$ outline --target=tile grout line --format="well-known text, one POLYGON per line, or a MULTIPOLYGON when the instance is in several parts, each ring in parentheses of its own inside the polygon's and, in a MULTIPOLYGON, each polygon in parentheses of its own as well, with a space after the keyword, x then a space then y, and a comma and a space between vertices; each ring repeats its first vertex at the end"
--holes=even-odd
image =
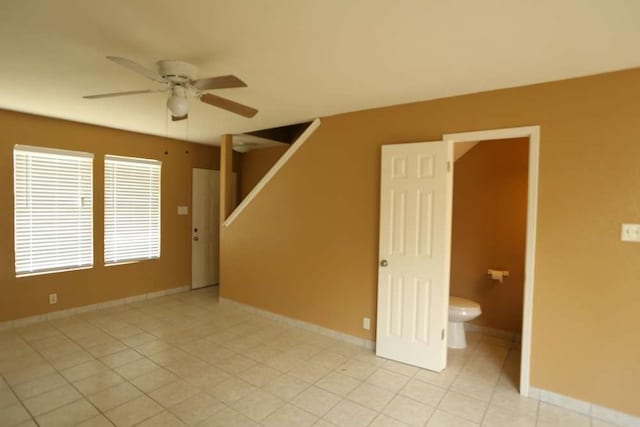
MULTIPOLYGON (((31 412, 26 406, 23 401, 17 394, 11 384, 10 385, 4 376, 4 375, 0 374, 0 378, 4 381, 8 388, 17 400, 18 402, 25 411, 30 417, 30 420, 39 425, 35 418, 31 412)), ((23 423, 27 421, 26 420, 24 420, 19 423, 23 423)), ((12 405, 6 405, 8 406, 6 407, 10 406, 12 405)))
MULTIPOLYGON (((20 339, 21 339, 35 352, 40 355, 41 358, 55 370, 55 372, 67 381, 67 385, 69 385, 81 395, 82 397, 71 402, 68 402, 58 407, 37 416, 42 416, 75 402, 82 399, 87 400, 98 412, 98 414, 103 415, 109 422, 113 424, 110 418, 106 414, 93 404, 93 402, 89 399, 89 395, 86 395, 77 388, 73 382, 68 379, 63 375, 61 370, 51 364, 48 358, 44 357, 41 352, 32 345, 31 342, 27 341, 19 334, 20 339)), ((70 341, 81 348, 84 352, 85 351, 90 354, 94 361, 99 363, 105 366, 106 370, 113 371, 116 375, 120 376, 116 371, 109 366, 105 364, 101 360, 88 349, 88 347, 78 342, 54 324, 52 324, 49 320, 45 320, 40 323, 45 323, 59 332, 70 341)), ((84 319, 80 316, 74 314, 68 317, 71 318, 80 318, 77 320, 81 320, 102 331, 108 335, 112 338, 118 341, 130 349, 135 351, 136 350, 124 343, 118 338, 112 335, 106 330, 100 326, 90 321, 91 320, 84 319)), ((154 399, 145 392, 137 387, 126 378, 123 378, 125 382, 129 384, 141 392, 143 395, 156 402, 154 399)), ((39 394, 30 398, 39 396, 39 395, 64 387, 64 385, 39 394)), ((109 307, 106 307, 95 310, 96 311, 107 310, 117 306, 113 306, 109 307)), ((117 405, 109 410, 115 409, 129 402, 124 402, 121 404, 117 405)), ((90 361, 66 368, 69 369, 87 363, 92 362, 90 361)), ((118 385, 113 385, 115 386, 104 388, 106 389, 99 391, 101 392, 110 388, 117 386, 118 385)), ((90 375, 79 379, 80 380, 90 377, 94 375, 90 375)), ((113 352, 115 353, 110 353, 104 356, 106 356, 117 353, 118 352, 113 352)), ((140 355, 144 358, 148 360, 148 358, 144 355, 140 355)), ((32 415, 35 421, 35 416, 32 415)), ((129 322, 123 321, 127 324, 129 322)), ((150 361, 154 364, 156 362, 150 361)), ((79 313, 81 315, 85 313, 79 313)), ((32 413, 29 411, 30 415, 32 413)), ((163 407, 165 410, 167 409, 163 407)), ((151 416, 155 416, 155 414, 151 416)))
MULTIPOLYGON (((384 411, 394 399, 400 396, 417 403, 428 406, 431 406, 401 394, 401 393, 413 379, 414 380, 442 389, 444 392, 435 405, 432 413, 425 422, 429 422, 447 394, 457 379, 460 378, 464 371, 464 367, 469 365, 473 360, 474 356, 480 353, 480 341, 474 345, 472 354, 465 357, 460 369, 457 369, 453 378, 446 387, 443 387, 415 377, 421 371, 415 371, 409 375, 389 369, 391 367, 385 365, 386 362, 379 364, 372 363, 373 369, 370 373, 361 378, 349 377, 357 381, 359 385, 366 384, 373 386, 369 381, 377 372, 385 372, 407 378, 405 384, 397 391, 393 391, 391 398, 387 404, 380 409, 374 409, 364 406, 375 414, 374 418, 371 422, 381 415, 386 415, 393 419, 397 419, 390 415, 384 414, 384 411)), ((70 337, 65 330, 47 321, 42 323, 47 323, 54 329, 71 342, 77 345, 81 349, 91 355, 92 361, 96 361, 105 366, 110 372, 121 366, 136 362, 132 361, 113 368, 100 359, 123 351, 132 350, 141 355, 140 360, 147 360, 157 365, 159 368, 173 372, 170 368, 156 362, 149 357, 155 353, 148 355, 140 353, 133 344, 126 344, 123 340, 129 337, 137 334, 128 335, 120 337, 113 335, 113 331, 121 330, 118 328, 111 328, 108 322, 104 323, 100 321, 102 317, 117 316, 123 314, 119 311, 114 313, 106 313, 102 316, 87 319, 77 316, 84 324, 94 327, 104 333, 115 341, 123 345, 123 349, 99 357, 88 351, 86 346, 80 344, 75 339, 70 337)), ((316 347, 315 351, 304 355, 301 359, 305 363, 313 362, 314 357, 326 351, 332 352, 332 347, 338 340, 334 337, 327 337, 315 331, 308 331, 296 325, 280 325, 272 319, 266 319, 265 328, 269 328, 276 323, 278 327, 287 327, 279 332, 276 337, 288 335, 291 332, 296 333, 302 330, 312 336, 303 335, 298 341, 294 340, 294 348, 298 346, 307 346, 316 347), (331 340, 329 343, 310 340, 315 334, 331 340)), ((358 361, 362 363, 370 363, 359 359, 360 355, 359 353, 342 354, 346 359, 338 364, 333 364, 329 366, 318 363, 318 365, 326 368, 327 372, 298 392, 290 398, 286 399, 282 398, 283 403, 262 418, 263 421, 275 412, 289 404, 306 413, 309 413, 304 409, 292 403, 295 398, 313 386, 334 394, 334 393, 319 386, 320 382, 329 375, 334 374, 338 374, 345 375, 338 369, 343 365, 352 361, 358 361)), ((211 334, 197 334, 187 341, 177 341, 171 340, 167 343, 172 349, 176 349, 184 352, 186 356, 202 362, 217 369, 217 361, 209 362, 210 359, 200 358, 197 351, 184 349, 183 347, 193 342, 202 340, 212 342, 208 338, 217 333, 211 334)), ((227 347, 223 344, 224 347, 233 353, 232 358, 236 355, 248 358, 257 366, 269 367, 278 371, 278 375, 270 381, 290 375, 290 370, 284 371, 272 367, 265 363, 268 359, 253 357, 247 354, 253 349, 268 345, 264 341, 260 341, 256 346, 248 347, 243 351, 234 350, 234 347, 227 347)), ((173 312, 177 316, 184 315, 190 311, 187 306, 186 297, 174 300, 177 305, 166 310, 173 312)), ((358 402, 352 400, 349 396, 350 392, 345 395, 339 394, 335 395, 340 399, 319 418, 319 420, 328 420, 324 417, 336 407, 340 402, 347 401, 360 405, 358 402)), ((236 319, 234 315, 228 316, 233 319, 231 322, 232 328, 253 321, 252 317, 236 319)), ((130 306, 125 312, 133 312, 137 314, 159 318, 151 313, 135 306, 130 306)), ((157 328, 140 327, 140 334, 145 333, 151 335, 156 340, 165 342, 162 335, 156 335, 150 331, 157 328)), ((238 370, 228 371, 223 368, 218 368, 237 380, 242 381, 253 386, 254 384, 245 380, 239 376, 238 370)), ((156 402, 148 393, 143 391, 129 381, 138 377, 141 375, 129 379, 128 377, 123 380, 131 384, 144 395, 156 402)), ((261 385, 255 385, 256 389, 266 392, 270 394, 272 393, 265 388, 269 382, 261 385)), ((134 322, 122 317, 121 321, 129 326, 137 327, 134 322)), ((224 407, 239 413, 232 405, 222 401, 220 402, 224 407)), ((29 347, 42 358, 42 355, 31 343, 31 341, 27 343, 29 347)), ((500 365, 500 371, 503 371, 510 352, 507 355, 500 365)), ((497 385, 500 380, 499 376, 492 388, 492 396, 495 394, 497 385)), ((170 406, 166 407, 160 403, 161 410, 171 413, 170 406)), ((490 405, 491 397, 484 410, 483 420, 486 416, 487 409, 490 405)), ((178 375, 179 380, 186 381, 184 375, 178 375)), ((48 358, 43 359, 47 364, 52 365, 48 358)), ((137 422, 145 422, 146 419, 156 416, 156 414, 137 422)), ((201 326, 201 322, 199 321, 194 324, 197 327, 201 326)), ((190 305, 200 307, 201 304, 194 303, 190 305)), ((198 316, 191 316, 189 313, 189 317, 197 320, 198 316)), ((54 372, 61 373, 61 371, 54 367, 54 372)), ((234 338, 240 338, 244 334, 238 334, 234 338)), ((26 341, 20 334, 19 337, 22 341, 26 341)), ((208 310, 209 313, 214 313, 216 310, 208 310)), ((72 387, 79 391, 72 382, 72 387)), ((74 366, 78 366, 88 362, 84 362, 74 366)), ((348 345, 358 345, 349 342, 348 345)), ((31 340, 36 343, 39 340, 31 340)), ((61 406, 67 405, 74 402, 71 402, 61 406)), ((85 396, 81 392, 80 396, 85 396)), ((167 306, 170 304, 161 304, 167 306)), ((107 310, 112 307, 106 307, 107 310)), ((514 351, 511 348, 509 352, 514 351)), ((100 414, 104 413, 98 410, 100 414)), ((68 383, 69 381, 63 376, 68 383)))
MULTIPOLYGON (((79 393, 81 397, 72 401, 63 404, 48 411, 41 413, 36 417, 41 417, 61 408, 75 402, 81 400, 84 396, 58 369, 57 367, 53 366, 47 358, 43 356, 41 352, 32 345, 31 342, 27 341, 22 335, 18 334, 19 338, 44 360, 55 372, 57 374, 61 376, 68 383, 36 395, 32 396, 25 400, 31 399, 62 388, 69 384, 75 391, 79 393)), ((33 421, 39 425, 40 423, 32 412, 27 408, 32 417, 33 421)), ((43 323, 45 323, 59 331, 55 326, 50 324, 46 319, 43 323)), ((47 375, 46 374, 33 379, 32 380, 37 380, 47 375)), ((89 401, 89 402, 100 414, 100 411, 89 401)), ((21 398, 20 399, 21 403, 26 407, 21 398)), ((24 383, 31 381, 31 380, 22 382, 24 383)), ((63 335, 69 339, 64 333, 63 335)), ((47 339, 46 337, 42 339, 47 339)))
MULTIPOLYGON (((51 366, 55 372, 63 378, 64 378, 68 385, 69 385, 79 393, 82 397, 71 402, 65 403, 65 404, 37 416, 47 415, 47 413, 52 412, 58 409, 67 405, 75 402, 81 399, 88 400, 91 405, 98 411, 98 413, 102 415, 111 422, 109 418, 87 398, 81 391, 77 389, 75 385, 64 376, 61 371, 50 363, 49 359, 43 356, 41 352, 32 345, 29 341, 25 340, 21 334, 17 333, 17 337, 21 340, 27 345, 44 360, 47 364, 51 366)), ((90 354, 94 361, 96 361, 104 365, 107 370, 115 371, 111 367, 104 364, 99 358, 89 351, 87 347, 79 343, 71 337, 58 327, 50 322, 46 319, 41 322, 36 322, 39 323, 46 324, 59 332, 63 336, 73 343, 77 345, 82 349, 90 354)), ((100 326, 87 319, 81 318, 77 320, 81 320, 88 324, 101 330, 116 340, 120 342, 130 349, 134 349, 129 346, 125 344, 118 338, 112 335, 106 330, 100 326)), ((130 384, 144 395, 156 402, 155 400, 145 392, 137 387, 128 380, 130 379, 124 378, 124 381, 130 384)), ((51 390, 38 394, 38 396, 47 392, 55 390, 59 388, 64 387, 64 384, 51 390)), ((27 411, 31 416, 34 422, 37 422, 34 415, 25 407, 27 411)), ((111 410, 123 405, 127 403, 127 402, 122 403, 122 404, 110 409, 111 410)), ((68 368, 68 369, 78 366, 82 365, 83 363, 79 364, 68 368)), ((164 406, 160 404, 163 410, 168 410, 164 406)), ((103 309, 107 310, 113 307, 104 307, 103 309)), ((143 358, 149 360, 146 355, 142 355, 143 358)), ((20 402, 24 406, 21 399, 16 396, 20 402)), ((72 315, 71 317, 79 317, 81 316, 72 315)), ((15 392, 12 388, 12 391, 15 395, 15 392)), ((154 336, 159 339, 161 337, 154 336)), ((177 348, 177 347, 172 345, 172 347, 177 348)), ((45 337, 41 339, 48 339, 45 337)), ((114 354, 118 352, 116 352, 109 354, 114 354)), ((116 371, 115 374, 119 375, 116 371)), ((40 377, 33 379, 36 380, 40 377)), ((29 324, 24 326, 30 326, 29 324)), ((36 395, 31 397, 37 397, 36 395)), ((144 420, 140 421, 144 423, 144 420)), ((154 362, 151 360, 152 363, 156 363, 154 362)), ((91 375, 86 378, 93 376, 91 375)), ((6 384, 11 387, 8 383, 6 384)), ((33 341, 38 341, 37 339, 33 341)), ((158 415, 155 414, 151 416, 158 415)), ((100 310, 95 311, 101 311, 100 310)))
MULTIPOLYGON (((494 385, 493 384, 491 395, 488 402, 483 414, 480 424, 481 426, 485 422, 487 414, 494 396, 496 392, 497 387, 500 380, 500 376, 498 376, 494 385)), ((504 358, 501 364, 500 371, 501 372, 503 371, 509 356, 513 350, 513 345, 510 343, 507 353, 504 358)), ((536 420, 537 424, 537 417, 536 420)))

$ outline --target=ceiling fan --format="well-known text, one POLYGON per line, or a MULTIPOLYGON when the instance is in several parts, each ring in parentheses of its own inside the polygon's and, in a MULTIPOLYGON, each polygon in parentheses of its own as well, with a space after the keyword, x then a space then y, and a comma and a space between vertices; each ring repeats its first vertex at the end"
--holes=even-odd
POLYGON ((171 93, 167 101, 167 107, 171 113, 173 121, 185 120, 188 116, 188 105, 187 96, 198 97, 202 102, 248 118, 255 116, 259 110, 204 91, 216 89, 243 87, 248 86, 235 75, 228 75, 206 78, 196 79, 197 69, 194 65, 185 62, 174 60, 161 60, 157 62, 157 72, 146 68, 129 59, 112 56, 106 56, 109 60, 127 68, 165 86, 160 89, 139 90, 83 96, 87 99, 95 99, 149 93, 170 91, 171 93))

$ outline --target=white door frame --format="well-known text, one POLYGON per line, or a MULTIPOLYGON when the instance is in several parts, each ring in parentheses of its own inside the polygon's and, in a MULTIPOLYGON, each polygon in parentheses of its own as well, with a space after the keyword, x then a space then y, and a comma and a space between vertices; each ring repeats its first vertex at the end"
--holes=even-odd
MULTIPOLYGON (((480 141, 529 137, 528 181, 525 268, 522 338, 521 362, 520 373, 520 394, 528 397, 530 385, 531 345, 535 259, 537 214, 538 190, 539 160, 540 126, 521 127, 448 134, 443 135, 443 140, 452 145, 457 142, 480 141)), ((452 201, 453 193, 452 187, 449 187, 447 197, 452 201)))

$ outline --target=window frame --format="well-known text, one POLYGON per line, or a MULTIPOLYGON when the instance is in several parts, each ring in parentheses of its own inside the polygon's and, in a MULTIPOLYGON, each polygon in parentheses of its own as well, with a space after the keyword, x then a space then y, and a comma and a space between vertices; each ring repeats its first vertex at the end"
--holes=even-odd
POLYGON ((45 147, 15 144, 13 148, 13 225, 14 273, 16 278, 94 268, 94 176, 94 153, 45 147), (77 169, 76 174, 60 173, 62 171, 68 172, 75 162, 77 169), (75 219, 80 219, 71 226, 64 226, 65 222, 75 219), (78 206, 74 208, 73 197, 77 197, 78 206), (51 205, 44 203, 54 195, 51 205), (70 232, 75 226, 77 233, 70 232), (68 256, 61 259, 61 253, 68 256))
MULTIPOLYGON (((117 265, 147 261, 160 259, 161 255, 162 221, 161 211, 162 207, 161 197, 162 187, 162 160, 106 154, 104 158, 104 246, 103 262, 106 267, 117 265), (143 166, 147 168, 147 176, 141 175, 136 178, 153 180, 157 178, 157 188, 144 195, 149 199, 155 198, 155 211, 157 218, 148 217, 146 222, 155 224, 155 230, 153 225, 141 230, 141 234, 149 234, 150 230, 158 234, 147 241, 147 253, 137 252, 135 256, 122 255, 141 245, 125 245, 120 248, 117 240, 122 240, 124 235, 130 241, 140 237, 133 234, 138 230, 131 227, 131 221, 140 221, 140 218, 133 218, 128 214, 119 221, 117 217, 117 212, 112 212, 112 208, 116 210, 125 206, 129 209, 136 209, 133 205, 141 200, 138 196, 135 202, 131 199, 118 201, 118 194, 113 192, 117 186, 131 185, 135 183, 130 178, 127 182, 118 180, 118 174, 131 177, 133 171, 127 170, 127 166, 135 168, 143 166), (109 241, 110 238, 115 238, 116 242, 109 241), (156 245, 157 251, 151 250, 156 245)), ((148 182, 149 187, 155 183, 148 182)), ((134 190, 141 191, 139 188, 134 190)))

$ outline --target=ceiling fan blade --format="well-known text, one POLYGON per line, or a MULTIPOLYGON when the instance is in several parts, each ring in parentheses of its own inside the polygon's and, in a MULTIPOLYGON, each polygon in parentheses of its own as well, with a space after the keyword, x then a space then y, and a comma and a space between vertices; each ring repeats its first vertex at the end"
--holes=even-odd
POLYGON ((226 75, 224 76, 220 76, 208 78, 204 78, 193 81, 192 84, 196 89, 201 90, 206 90, 228 88, 246 87, 247 85, 241 80, 237 77, 233 75, 226 75))
POLYGON ((110 93, 83 96, 83 98, 88 99, 94 99, 123 96, 147 93, 163 92, 168 90, 168 88, 163 89, 155 90, 142 90, 130 91, 110 93))
POLYGON ((165 79, 154 71, 148 69, 128 59, 119 57, 111 56, 107 56, 106 58, 116 63, 159 83, 166 83, 165 79))
POLYGON ((211 94, 207 93, 200 96, 200 100, 205 103, 224 109, 233 113, 241 115, 248 118, 252 118, 257 114, 258 110, 248 106, 238 103, 234 101, 211 94))
POLYGON ((184 120, 188 118, 188 114, 186 114, 182 116, 177 116, 171 115, 172 121, 179 121, 184 120))

